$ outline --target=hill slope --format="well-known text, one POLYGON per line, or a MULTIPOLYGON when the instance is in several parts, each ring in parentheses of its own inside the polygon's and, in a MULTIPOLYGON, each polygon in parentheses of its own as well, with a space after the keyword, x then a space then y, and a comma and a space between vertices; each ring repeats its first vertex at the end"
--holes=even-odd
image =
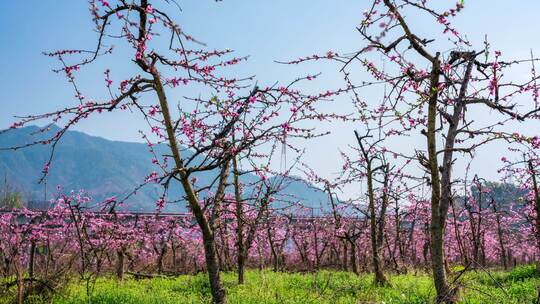
MULTIPOLYGON (((146 175, 157 169, 151 162, 152 157, 146 144, 112 141, 75 131, 68 131, 57 146, 46 183, 38 184, 41 173, 52 148, 48 145, 37 145, 14 151, 0 151, 0 178, 6 178, 8 183, 22 193, 26 200, 43 200, 46 186, 49 200, 57 191, 57 186, 61 186, 63 192, 85 190, 98 202, 112 196, 120 197, 130 192, 143 181, 146 175)), ((327 204, 327 198, 324 192, 314 188, 302 181, 289 179, 284 194, 297 198, 304 204, 317 207, 327 204)), ((126 201, 126 207, 131 211, 152 212, 155 208, 155 202, 161 193, 160 185, 149 185, 142 188, 137 194, 126 201)), ((36 134, 38 127, 30 126, 20 129, 10 130, 0 135, 0 147, 11 147, 36 141, 36 139, 43 138, 44 134, 36 134)), ((168 194, 169 201, 182 197, 183 193, 179 185, 172 185, 168 194)), ((186 210, 183 203, 167 204, 165 211, 178 212, 186 210)), ((200 183, 205 184, 213 178, 215 172, 210 172, 198 176, 200 183)), ((166 151, 165 146, 159 146, 154 149, 160 154, 166 151)), ((254 180, 254 175, 245 175, 244 180, 254 180)), ((50 132, 54 132, 57 127, 52 126, 50 132)))

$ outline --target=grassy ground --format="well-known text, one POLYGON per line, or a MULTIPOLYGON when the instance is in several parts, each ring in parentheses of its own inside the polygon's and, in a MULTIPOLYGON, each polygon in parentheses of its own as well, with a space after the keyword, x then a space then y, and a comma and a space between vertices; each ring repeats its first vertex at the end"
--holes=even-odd
MULTIPOLYGON (((258 303, 333 303, 432 303, 434 292, 430 277, 426 274, 412 275, 394 275, 390 277, 391 287, 372 287, 372 278, 369 274, 357 277, 353 274, 344 272, 322 271, 317 273, 305 274, 276 273, 268 271, 255 271, 247 271, 245 285, 237 286, 235 273, 224 273, 223 278, 227 291, 229 303, 258 303)), ((206 277, 203 273, 195 276, 183 276, 172 279, 154 279, 136 280, 130 279, 120 282, 112 278, 99 278, 90 302, 88 300, 84 283, 72 282, 68 287, 54 298, 53 303, 154 303, 158 304, 179 303, 210 303, 210 293, 206 277)), ((540 279, 534 275, 534 267, 524 266, 509 272, 491 271, 489 275, 485 272, 469 272, 460 277, 461 291, 461 303, 535 303, 540 279)), ((27 301, 31 303, 42 303, 39 298, 27 301)))

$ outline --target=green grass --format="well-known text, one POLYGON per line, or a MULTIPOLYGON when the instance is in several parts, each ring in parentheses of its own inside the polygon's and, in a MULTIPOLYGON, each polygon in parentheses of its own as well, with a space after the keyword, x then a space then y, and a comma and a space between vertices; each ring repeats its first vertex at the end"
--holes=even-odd
MULTIPOLYGON (((434 295, 434 289, 428 274, 390 275, 391 287, 373 287, 372 276, 367 274, 358 277, 351 273, 331 271, 304 274, 296 273, 278 273, 254 270, 246 272, 246 285, 237 285, 235 273, 226 273, 222 275, 227 292, 229 303, 255 304, 272 303, 329 303, 333 304, 346 303, 431 303, 434 295)), ((210 291, 206 275, 201 273, 195 276, 182 276, 170 279, 161 278, 138 280, 130 279, 120 282, 112 278, 101 278, 97 280, 94 292, 89 302, 86 294, 85 284, 74 281, 53 299, 53 303, 66 304, 91 303, 154 303, 158 304, 179 303, 210 303, 210 291)), ((540 278, 536 276, 533 266, 522 266, 509 272, 491 271, 489 275, 485 272, 469 272, 460 277, 460 303, 534 303, 540 283, 540 278)), ((29 303, 41 303, 39 296, 28 300, 29 303)))

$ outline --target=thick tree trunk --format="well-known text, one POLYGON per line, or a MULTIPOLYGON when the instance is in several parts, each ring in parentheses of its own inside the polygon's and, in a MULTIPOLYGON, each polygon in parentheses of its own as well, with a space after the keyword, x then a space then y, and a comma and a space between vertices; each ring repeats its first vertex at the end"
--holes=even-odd
POLYGON ((456 303, 455 292, 449 288, 446 278, 446 272, 444 266, 444 232, 449 206, 452 200, 452 183, 451 176, 453 164, 453 153, 460 120, 462 119, 463 111, 465 107, 465 99, 468 85, 474 64, 475 57, 475 52, 464 52, 459 54, 460 58, 468 62, 467 67, 461 85, 458 97, 454 101, 453 112, 449 120, 449 125, 446 133, 443 154, 443 159, 441 169, 438 165, 436 143, 436 127, 438 96, 438 90, 440 71, 439 52, 435 57, 433 63, 430 82, 430 91, 428 111, 428 129, 427 136, 428 140, 429 168, 431 178, 432 190, 431 204, 432 208, 431 213, 432 217, 431 221, 432 267, 435 285, 437 292, 437 301, 444 303, 456 303))
POLYGON ((238 284, 244 284, 245 265, 245 256, 242 252, 241 254, 238 254, 237 261, 237 268, 238 284))
POLYGON ((237 242, 236 240, 237 248, 237 268, 238 284, 244 284, 245 262, 246 254, 246 250, 244 244, 244 237, 243 233, 244 229, 243 208, 243 203, 240 190, 239 175, 238 166, 237 161, 235 156, 232 160, 233 164, 233 177, 235 196, 236 221, 237 223, 236 232, 237 242))
POLYGON ((225 303, 225 291, 222 285, 220 277, 219 268, 213 236, 211 235, 203 235, 203 239, 205 251, 206 264, 209 277, 213 300, 213 304, 214 303, 218 304, 225 303))
POLYGON ((117 252, 117 256, 116 275, 118 280, 123 280, 124 276, 124 272, 125 266, 124 267, 125 261, 125 256, 123 250, 118 250, 117 252))
POLYGON ((35 260, 36 246, 36 242, 32 240, 31 244, 29 256, 28 265, 28 272, 29 278, 33 279, 34 277, 35 260))
MULTIPOLYGON (((529 170, 531 175, 532 183, 534 194, 534 206, 536 214, 536 218, 535 223, 536 231, 537 247, 539 252, 540 250, 540 192, 537 181, 536 176, 534 169, 533 162, 529 159, 528 164, 529 170)), ((538 263, 538 258, 537 260, 536 266, 536 270, 539 274, 540 272, 540 263, 538 263)))
POLYGON ((162 274, 163 272, 163 267, 164 257, 166 253, 166 247, 164 247, 160 249, 159 255, 157 261, 157 270, 158 274, 162 274))
POLYGON ((172 239, 171 241, 172 258, 173 268, 175 272, 176 272, 178 268, 177 265, 177 249, 176 245, 172 239))
POLYGON ((438 217, 432 221, 431 228, 431 263, 434 280, 435 287, 437 292, 437 302, 442 303, 454 303, 451 299, 450 289, 447 283, 444 259, 444 250, 443 233, 444 229, 440 222, 438 217))
POLYGON ((214 304, 221 304, 226 302, 225 291, 221 282, 214 237, 211 227, 204 212, 199 204, 199 200, 192 186, 188 176, 185 170, 176 139, 173 125, 169 110, 168 103, 159 74, 155 69, 151 71, 154 78, 155 89, 159 99, 162 114, 167 134, 169 145, 175 162, 175 166, 179 173, 181 183, 186 194, 188 203, 202 233, 206 263, 210 284, 213 301, 214 304))
POLYGON ((344 271, 347 271, 348 269, 348 247, 346 242, 344 240, 343 243, 343 255, 342 266, 344 271))
POLYGON ((356 254, 356 245, 354 241, 353 240, 349 240, 350 246, 350 260, 353 273, 357 275, 360 275, 358 268, 356 254))
POLYGON ((440 67, 439 54, 437 54, 432 67, 430 83, 430 94, 428 108, 428 124, 427 139, 429 163, 429 168, 431 180, 431 222, 430 226, 431 238, 431 265, 438 303, 454 303, 450 294, 450 289, 447 283, 446 274, 444 264, 444 244, 443 240, 444 228, 444 221, 445 217, 441 213, 441 182, 439 174, 439 169, 437 157, 436 138, 436 127, 438 94, 438 88, 440 72, 440 67))
POLYGON ((23 278, 23 274, 19 266, 16 267, 17 285, 17 303, 19 304, 23 304, 24 302, 24 291, 23 278))

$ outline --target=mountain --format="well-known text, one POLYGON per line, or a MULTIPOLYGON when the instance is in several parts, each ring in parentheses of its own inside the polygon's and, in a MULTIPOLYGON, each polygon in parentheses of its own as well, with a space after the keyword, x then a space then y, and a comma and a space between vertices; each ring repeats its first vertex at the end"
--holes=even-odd
MULTIPOLYGON (((96 203, 112 196, 122 198, 136 188, 151 172, 156 171, 156 166, 151 163, 152 156, 146 144, 117 141, 113 141, 75 131, 67 131, 55 148, 50 168, 45 182, 39 183, 44 167, 51 154, 51 145, 39 144, 16 150, 0 150, 0 178, 5 179, 8 184, 22 194, 26 201, 43 201, 46 195, 49 200, 58 192, 57 187, 60 186, 63 193, 73 191, 77 192, 83 189, 92 196, 96 203)), ((327 205, 327 197, 324 192, 299 179, 287 178, 280 196, 308 206, 318 208, 322 205, 327 205)), ((14 147, 32 143, 56 133, 59 129, 54 125, 46 132, 42 134, 37 126, 30 126, 18 129, 12 129, 0 134, 0 148, 14 147)), ((125 202, 125 208, 131 211, 144 212, 154 212, 155 202, 162 193, 161 185, 145 185, 125 202)), ((175 201, 182 198, 183 192, 179 184, 172 183, 166 196, 168 201, 175 201)), ((207 185, 216 177, 217 171, 197 175, 198 184, 207 185)), ((169 212, 186 212, 185 202, 167 204, 164 211, 169 212)), ((158 145, 153 148, 158 155, 166 153, 166 146, 158 145)), ((246 174, 241 177, 245 182, 255 180, 255 175, 246 174)))

